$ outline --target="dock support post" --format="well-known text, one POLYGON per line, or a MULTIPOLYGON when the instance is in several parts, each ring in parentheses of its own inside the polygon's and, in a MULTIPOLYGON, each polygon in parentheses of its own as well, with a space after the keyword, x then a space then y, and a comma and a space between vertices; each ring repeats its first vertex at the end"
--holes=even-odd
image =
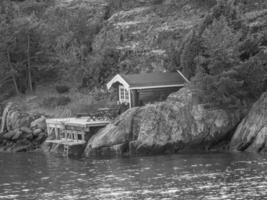
POLYGON ((64 143, 63 156, 64 157, 68 157, 69 151, 69 145, 65 144, 64 143))

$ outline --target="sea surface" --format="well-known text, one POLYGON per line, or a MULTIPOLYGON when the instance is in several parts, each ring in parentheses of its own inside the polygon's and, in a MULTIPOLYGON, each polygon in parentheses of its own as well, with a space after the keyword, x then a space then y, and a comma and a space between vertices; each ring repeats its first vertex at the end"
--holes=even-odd
POLYGON ((131 157, 111 159, 85 160, 73 160, 46 154, 38 153, 18 153, 16 154, 0 153, 0 199, 9 200, 23 199, 28 200, 67 200, 84 199, 110 200, 145 199, 149 200, 160 199, 189 199, 214 200, 231 199, 235 200, 242 199, 267 199, 267 157, 254 154, 239 153, 235 154, 189 154, 143 157, 131 157))

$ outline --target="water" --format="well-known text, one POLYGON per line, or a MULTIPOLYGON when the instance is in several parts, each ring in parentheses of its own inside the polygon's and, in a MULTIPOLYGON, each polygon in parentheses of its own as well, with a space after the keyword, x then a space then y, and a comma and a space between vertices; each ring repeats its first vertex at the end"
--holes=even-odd
POLYGON ((22 154, 0 154, 0 199, 53 200, 94 199, 104 200, 107 199, 123 200, 128 199, 197 199, 206 199, 211 200, 220 199, 262 199, 267 198, 267 157, 250 154, 190 154, 127 158, 94 160, 70 160, 40 153, 22 154))

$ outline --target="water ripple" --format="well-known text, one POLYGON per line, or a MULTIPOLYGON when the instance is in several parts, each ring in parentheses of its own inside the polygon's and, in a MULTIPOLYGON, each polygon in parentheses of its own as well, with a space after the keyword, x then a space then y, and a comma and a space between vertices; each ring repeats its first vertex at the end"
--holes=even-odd
POLYGON ((265 157, 252 154, 190 154, 147 157, 115 159, 89 160, 90 161, 71 160, 35 153, 37 154, 0 154, 0 200, 5 199, 33 199, 44 200, 51 199, 55 200, 90 199, 112 199, 116 200, 123 199, 166 199, 197 199, 201 200, 242 199, 264 199, 267 195, 267 179, 265 176, 267 172, 267 161, 265 157))

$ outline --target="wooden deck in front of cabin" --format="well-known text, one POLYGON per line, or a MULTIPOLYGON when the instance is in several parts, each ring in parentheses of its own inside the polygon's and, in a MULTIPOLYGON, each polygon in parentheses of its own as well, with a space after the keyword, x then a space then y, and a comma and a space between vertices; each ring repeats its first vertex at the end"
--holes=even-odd
POLYGON ((72 118, 52 119, 48 119, 46 120, 47 126, 48 138, 52 138, 53 139, 48 139, 44 142, 52 144, 64 145, 63 157, 64 156, 68 157, 69 149, 72 146, 81 145, 85 145, 86 143, 86 134, 90 134, 91 129, 94 128, 100 128, 104 127, 111 122, 108 120, 92 120, 92 118, 88 117, 83 117, 79 118, 72 118))

